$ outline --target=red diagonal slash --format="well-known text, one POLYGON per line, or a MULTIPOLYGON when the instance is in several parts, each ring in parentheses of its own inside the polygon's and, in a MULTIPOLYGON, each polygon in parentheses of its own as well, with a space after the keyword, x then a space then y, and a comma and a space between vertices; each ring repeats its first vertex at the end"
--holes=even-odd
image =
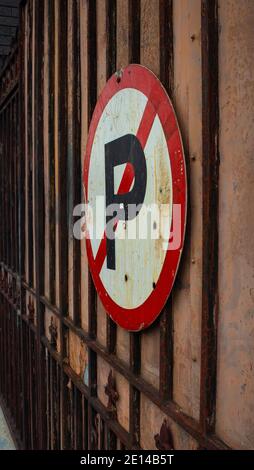
MULTIPOLYGON (((148 101, 145 108, 136 136, 140 143, 143 149, 144 149, 152 127, 156 114, 156 112, 153 107, 150 101, 148 101)), ((121 194, 129 192, 133 182, 135 175, 134 176, 133 166, 129 163, 127 163, 117 193, 121 194)), ((101 270, 106 256, 106 232, 104 231, 103 237, 101 240, 95 259, 95 264, 99 274, 101 270)), ((114 226, 115 231, 117 226, 118 221, 117 220, 114 226)))

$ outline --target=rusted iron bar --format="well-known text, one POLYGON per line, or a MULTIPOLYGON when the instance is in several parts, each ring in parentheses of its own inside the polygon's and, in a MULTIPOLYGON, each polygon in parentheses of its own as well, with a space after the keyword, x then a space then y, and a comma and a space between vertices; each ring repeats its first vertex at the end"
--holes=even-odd
POLYGON ((56 217, 57 225, 58 247, 58 269, 59 275, 57 281, 57 286, 59 293, 60 329, 60 355, 61 359, 60 368, 60 418, 61 423, 60 432, 60 446, 64 449, 68 447, 67 435, 68 417, 66 413, 67 399, 67 391, 62 367, 63 361, 66 356, 66 342, 65 329, 63 323, 63 318, 68 314, 68 226, 67 205, 68 201, 66 180, 67 182, 67 67, 67 0, 62 0, 61 4, 55 3, 55 14, 57 14, 57 26, 56 30, 57 38, 57 61, 56 66, 59 79, 58 83, 57 98, 57 124, 58 132, 55 150, 58 154, 56 172, 58 179, 58 192, 56 196, 58 201, 56 217))
MULTIPOLYGON (((72 127, 73 143, 73 154, 72 165, 73 183, 71 187, 73 203, 70 208, 71 212, 75 206, 81 202, 80 197, 80 189, 82 186, 82 175, 80 154, 81 152, 81 94, 80 73, 81 69, 80 58, 80 26, 79 3, 75 0, 72 3, 72 28, 73 32, 72 49, 74 51, 73 58, 73 87, 72 91, 73 105, 72 127)), ((81 325, 80 306, 81 301, 80 292, 81 266, 80 257, 81 259, 81 254, 80 241, 73 237, 73 310, 74 322, 79 326, 81 325)), ((72 211, 71 214, 72 225, 69 229, 73 230, 73 221, 72 211)))
POLYGON ((35 447, 42 448, 46 447, 45 437, 46 423, 46 399, 44 379, 45 375, 45 359, 40 339, 44 331, 44 306, 40 301, 40 297, 44 291, 45 250, 44 247, 45 240, 44 235, 45 231, 44 212, 44 177, 43 114, 43 89, 44 85, 43 60, 44 36, 44 0, 35 0, 33 13, 35 29, 35 43, 34 47, 35 59, 34 93, 35 93, 34 114, 35 118, 34 131, 34 137, 35 144, 34 149, 35 153, 34 157, 35 161, 35 240, 36 266, 35 272, 36 290, 36 324, 37 328, 36 335, 36 342, 34 345, 34 360, 36 365, 34 369, 35 378, 34 390, 38 389, 38 395, 36 395, 37 411, 34 427, 37 433, 35 447))
MULTIPOLYGON (((129 0, 129 17, 128 21, 129 27, 129 59, 130 63, 140 63, 140 23, 141 9, 140 0, 137 1, 129 0)), ((130 395, 129 402, 130 400, 129 415, 130 436, 131 441, 130 445, 134 447, 139 446, 140 438, 140 390, 131 383, 130 386, 130 395)), ((130 333, 130 369, 134 376, 139 376, 141 367, 141 335, 138 331, 137 333, 130 333)))
POLYGON ((64 323, 68 323, 68 327, 75 331, 76 335, 83 339, 83 340, 91 351, 92 350, 110 364, 111 367, 122 375, 127 379, 131 386, 135 387, 140 393, 142 393, 160 408, 165 414, 171 418, 186 430, 193 437, 198 440, 202 439, 210 448, 228 448, 224 444, 217 439, 213 447, 213 440, 212 436, 206 437, 202 434, 199 424, 199 422, 185 414, 178 405, 170 401, 163 401, 155 388, 140 377, 132 373, 131 370, 126 367, 126 364, 113 355, 108 355, 106 348, 101 345, 95 340, 91 340, 85 332, 81 329, 76 328, 71 320, 66 318, 64 323), (216 447, 219 441, 221 447, 216 447))
POLYGON ((27 146, 26 150, 27 172, 27 199, 26 203, 27 217, 27 221, 28 225, 26 229, 28 233, 28 244, 27 248, 28 264, 28 281, 30 286, 34 288, 34 244, 33 221, 33 150, 32 131, 33 127, 32 125, 33 99, 32 92, 33 68, 32 70, 33 64, 32 60, 33 56, 33 38, 32 34, 33 28, 32 26, 33 22, 33 9, 32 2, 29 2, 27 9, 27 29, 28 33, 27 38, 27 87, 26 91, 27 95, 27 112, 26 116, 27 134, 27 146))
MULTIPOLYGON (((92 115, 97 99, 97 43, 96 39, 97 29, 97 12, 93 1, 89 0, 88 3, 87 26, 88 38, 87 37, 88 45, 88 50, 90 51, 88 59, 88 107, 87 111, 88 115, 88 122, 90 123, 92 115)), ((88 275, 88 329, 89 338, 95 339, 97 335, 97 296, 94 284, 90 272, 88 275)), ((88 345, 88 380, 89 394, 92 398, 97 396, 97 355, 88 345)), ((93 431, 93 411, 90 403, 89 402, 87 411, 88 417, 88 449, 93 448, 92 429, 93 431)))
MULTIPOLYGON (((171 298, 167 301, 160 318, 160 371, 159 375, 160 385, 160 393, 163 399, 167 400, 172 399, 173 393, 173 333, 172 304, 171 298)), ((173 6, 171 1, 160 0, 159 10, 160 20, 160 79, 171 98, 174 85, 173 70, 173 20, 172 16, 173 12, 173 6)))
POLYGON ((49 257, 50 261, 49 272, 49 296, 51 304, 54 305, 56 300, 56 237, 55 224, 56 218, 55 195, 55 156, 54 147, 55 125, 55 116, 54 118, 55 110, 55 9, 53 0, 47 0, 47 18, 44 19, 47 21, 48 49, 48 60, 51 65, 49 68, 48 85, 48 103, 44 103, 44 106, 48 106, 48 128, 49 132, 48 141, 49 139, 48 148, 48 167, 47 172, 49 191, 49 242, 49 257))
MULTIPOLYGON (((106 29, 107 33, 106 42, 106 76, 108 80, 116 70, 116 50, 117 46, 116 41, 116 12, 117 4, 116 0, 106 0, 106 29)), ((106 336, 108 353, 111 354, 115 354, 116 350, 117 330, 117 326, 111 319, 107 314, 107 332, 106 336)))
POLYGON ((201 339, 201 375, 200 398, 200 424, 203 432, 213 432, 215 424, 216 384, 217 340, 218 285, 218 189, 219 167, 218 132, 219 119, 218 96, 218 9, 217 0, 202 0, 202 7, 202 111, 202 123, 203 181, 203 269, 202 292, 202 316, 201 339))

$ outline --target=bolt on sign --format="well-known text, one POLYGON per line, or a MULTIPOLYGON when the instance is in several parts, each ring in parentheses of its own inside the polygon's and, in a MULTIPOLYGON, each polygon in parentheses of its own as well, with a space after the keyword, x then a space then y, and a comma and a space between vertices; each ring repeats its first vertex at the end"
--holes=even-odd
POLYGON ((136 331, 146 328, 154 321, 161 311, 171 291, 176 275, 183 246, 186 217, 187 190, 185 161, 181 136, 172 104, 163 86, 151 71, 141 65, 129 65, 109 79, 96 105, 90 126, 84 162, 84 171, 83 175, 86 207, 86 245, 89 265, 96 289, 107 312, 116 323, 127 330, 136 331))

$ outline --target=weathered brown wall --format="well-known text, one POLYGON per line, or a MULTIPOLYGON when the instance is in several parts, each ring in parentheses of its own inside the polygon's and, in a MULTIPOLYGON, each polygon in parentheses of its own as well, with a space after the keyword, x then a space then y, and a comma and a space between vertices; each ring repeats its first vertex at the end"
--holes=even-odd
POLYGON ((184 0, 175 0, 173 6, 174 44, 174 102, 183 136, 186 154, 189 164, 189 205, 191 213, 188 221, 186 243, 181 267, 173 294, 174 350, 174 399, 183 408, 185 412, 198 419, 199 415, 200 391, 200 362, 201 332, 202 298, 202 148, 202 94, 201 39, 201 2, 197 0, 192 1, 184 0))
POLYGON ((247 450, 254 447, 254 344, 253 340, 254 330, 254 214, 253 210, 254 190, 254 73, 254 33, 253 29, 254 13, 254 3, 250 0, 241 1, 221 0, 219 4, 220 37, 219 46, 219 56, 220 138, 219 235, 219 305, 218 350, 217 427, 218 435, 231 446, 247 450))

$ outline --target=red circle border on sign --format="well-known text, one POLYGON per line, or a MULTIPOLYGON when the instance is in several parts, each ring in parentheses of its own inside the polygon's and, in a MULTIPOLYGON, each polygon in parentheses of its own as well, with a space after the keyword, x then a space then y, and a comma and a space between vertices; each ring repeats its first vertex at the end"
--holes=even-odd
POLYGON ((126 88, 132 88, 140 91, 148 98, 159 117, 167 143, 169 154, 172 177, 173 197, 173 204, 181 204, 181 243, 179 249, 167 251, 161 272, 155 288, 148 297, 143 304, 133 309, 122 308, 109 295, 105 289, 95 265, 90 239, 86 237, 86 246, 89 266, 95 286, 106 311, 119 326, 130 331, 138 331, 148 327, 157 318, 164 306, 173 286, 179 263, 183 246, 185 232, 187 205, 187 187, 186 170, 183 146, 178 124, 172 104, 166 92, 158 78, 147 68, 140 65, 133 64, 126 67, 122 72, 120 80, 115 73, 107 82, 97 102, 92 118, 89 131, 84 162, 83 178, 85 193, 85 200, 88 200, 87 196, 91 151, 96 130, 101 116, 106 105, 115 94, 126 88))

